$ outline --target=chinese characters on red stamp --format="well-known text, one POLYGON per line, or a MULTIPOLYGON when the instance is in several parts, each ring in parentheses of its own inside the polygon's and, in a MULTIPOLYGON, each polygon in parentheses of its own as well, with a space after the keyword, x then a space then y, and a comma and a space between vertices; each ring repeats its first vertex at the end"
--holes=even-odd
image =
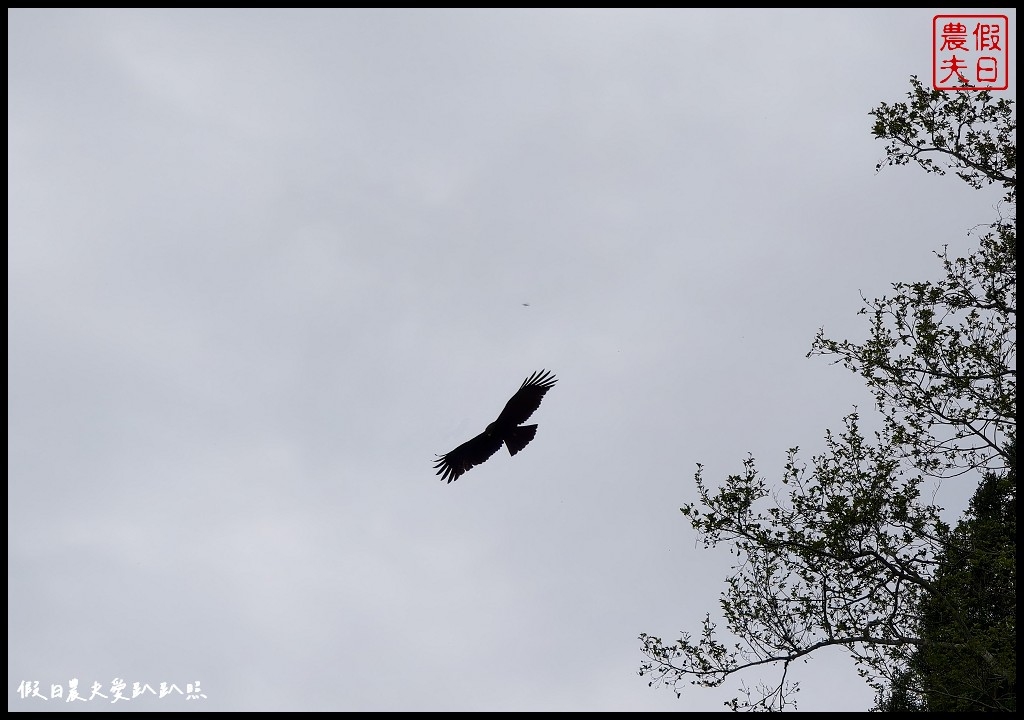
POLYGON ((1008 50, 1008 18, 1004 15, 936 15, 933 19, 933 87, 938 90, 1004 90, 1008 88, 1009 57, 1008 50))

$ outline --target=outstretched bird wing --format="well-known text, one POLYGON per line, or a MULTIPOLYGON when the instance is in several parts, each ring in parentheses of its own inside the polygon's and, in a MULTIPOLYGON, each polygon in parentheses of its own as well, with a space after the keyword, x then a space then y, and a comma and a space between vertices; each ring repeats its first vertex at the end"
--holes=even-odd
POLYGON ((499 416, 484 432, 437 459, 434 466, 443 481, 450 483, 472 468, 486 461, 501 448, 502 444, 506 444, 510 454, 514 455, 524 448, 535 436, 537 425, 521 426, 538 408, 544 395, 556 382, 555 376, 550 372, 544 370, 531 374, 507 403, 499 416))
POLYGON ((464 443, 453 450, 439 457, 434 466, 442 480, 446 480, 449 484, 473 467, 486 461, 501 448, 504 439, 498 434, 494 434, 487 431, 464 443))
POLYGON ((557 381, 554 375, 548 371, 542 370, 531 375, 507 403, 496 421, 495 425, 502 428, 510 428, 520 425, 530 418, 538 408, 545 394, 557 381))

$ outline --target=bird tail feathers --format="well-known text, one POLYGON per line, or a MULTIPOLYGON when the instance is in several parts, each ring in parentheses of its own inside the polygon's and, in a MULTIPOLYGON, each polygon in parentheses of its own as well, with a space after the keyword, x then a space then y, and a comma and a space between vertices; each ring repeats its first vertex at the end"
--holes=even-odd
POLYGON ((533 440, 538 426, 536 424, 516 427, 505 435, 505 444, 510 454, 514 456, 533 440))

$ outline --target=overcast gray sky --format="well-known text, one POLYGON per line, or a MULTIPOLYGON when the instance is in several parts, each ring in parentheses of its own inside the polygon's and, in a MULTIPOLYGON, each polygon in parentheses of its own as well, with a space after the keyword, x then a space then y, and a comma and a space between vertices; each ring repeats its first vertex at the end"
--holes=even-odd
MULTIPOLYGON (((695 499, 695 464, 715 486, 752 452, 769 481, 778 483, 787 447, 820 452, 824 431, 871 397, 851 373, 805 353, 821 325, 834 337, 864 338, 858 292, 879 296, 894 281, 937 277, 932 249, 968 247, 967 229, 993 220, 997 196, 910 167, 874 172, 885 146, 870 137, 870 108, 904 98, 912 73, 931 81, 931 10, 451 11, 8 11, 8 234, 9 710, 718 710, 735 692, 651 690, 637 674, 641 631, 672 638, 714 612, 733 556, 704 550, 677 508, 695 499), (535 416, 537 439, 513 459, 504 451, 448 486, 435 477, 431 461, 482 430, 529 374, 543 367, 559 377, 535 416), (110 703, 113 679, 153 686, 199 682, 203 698, 153 697, 110 703), (19 696, 22 681, 67 687, 72 677, 109 697, 75 704, 19 696)), ((844 655, 833 652, 792 669, 802 710, 867 709, 873 698, 844 655)))

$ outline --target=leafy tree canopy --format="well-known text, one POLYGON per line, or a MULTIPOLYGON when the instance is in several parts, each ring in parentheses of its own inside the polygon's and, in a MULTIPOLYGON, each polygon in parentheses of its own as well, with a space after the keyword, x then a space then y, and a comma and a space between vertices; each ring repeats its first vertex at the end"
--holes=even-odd
POLYGON ((844 648, 877 694, 879 709, 1015 708, 1015 519, 1015 407, 1016 401, 1015 116, 1012 102, 981 92, 933 91, 912 77, 908 101, 874 108, 874 136, 887 142, 885 166, 915 163, 931 174, 952 171, 973 188, 1001 184, 1009 214, 992 223, 968 257, 950 258, 945 247, 937 253, 945 276, 936 282, 895 283, 891 296, 863 301, 870 332, 865 342, 835 341, 819 330, 808 355, 826 355, 865 378, 883 422, 880 430, 867 436, 856 409, 844 418, 842 430, 826 432, 824 452, 805 461, 791 448, 778 486, 771 488, 758 473, 753 456, 717 490, 707 487, 699 464, 696 476, 699 501, 680 508, 708 547, 727 545, 737 558, 721 598, 722 620, 716 624, 708 613, 700 631, 668 644, 648 633, 640 636, 645 659, 639 673, 678 692, 687 684, 716 688, 732 676, 773 669, 774 679, 746 688, 727 704, 734 709, 783 709, 794 705, 797 686, 787 677, 791 664, 831 645, 844 648), (951 530, 925 492, 928 479, 947 477, 980 483, 971 508, 957 528, 951 530))

